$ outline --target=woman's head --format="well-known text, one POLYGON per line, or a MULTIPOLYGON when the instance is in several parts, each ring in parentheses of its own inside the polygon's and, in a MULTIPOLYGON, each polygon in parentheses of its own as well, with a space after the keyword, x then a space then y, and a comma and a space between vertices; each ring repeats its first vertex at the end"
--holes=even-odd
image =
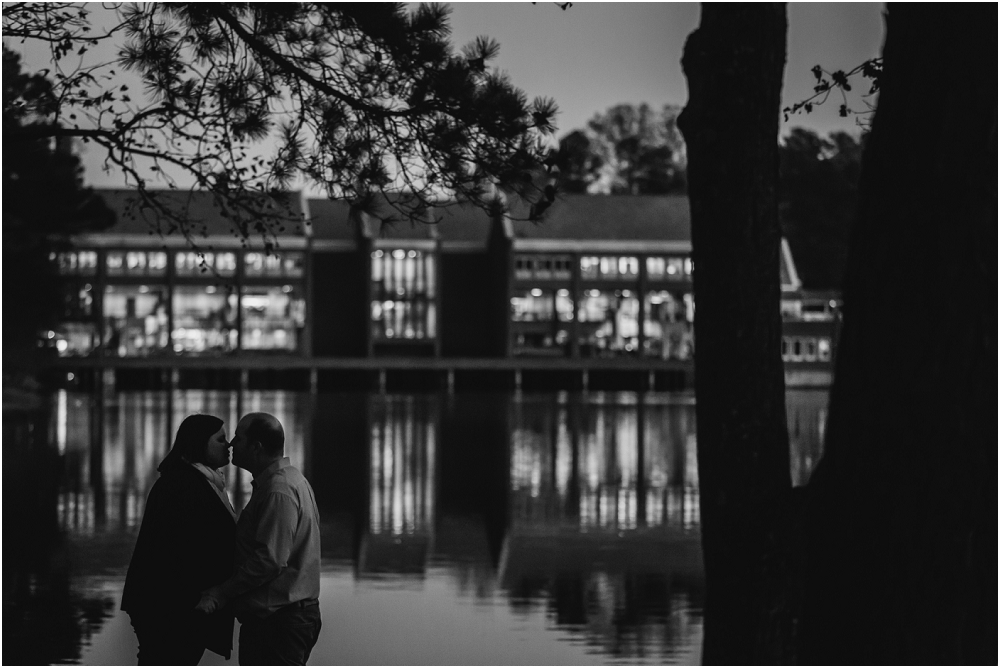
POLYGON ((216 469, 229 463, 229 446, 222 420, 211 415, 194 414, 184 419, 177 431, 172 449, 158 468, 161 472, 184 461, 203 464, 211 468, 216 469))

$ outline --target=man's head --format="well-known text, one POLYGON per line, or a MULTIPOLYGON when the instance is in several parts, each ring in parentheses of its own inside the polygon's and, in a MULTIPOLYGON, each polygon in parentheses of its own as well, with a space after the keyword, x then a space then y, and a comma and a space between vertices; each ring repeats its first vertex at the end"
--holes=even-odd
POLYGON ((277 460, 284 456, 284 433, 281 424, 274 416, 264 413, 251 413, 244 416, 238 423, 232 442, 234 464, 255 474, 277 460))

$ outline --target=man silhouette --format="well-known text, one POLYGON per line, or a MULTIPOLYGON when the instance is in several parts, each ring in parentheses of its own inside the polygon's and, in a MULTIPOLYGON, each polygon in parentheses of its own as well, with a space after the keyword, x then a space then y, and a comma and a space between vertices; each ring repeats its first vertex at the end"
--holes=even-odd
POLYGON ((208 614, 228 604, 242 624, 239 640, 239 664, 244 665, 305 665, 322 627, 319 607, 320 543, 319 517, 312 489, 305 477, 284 456, 284 433, 281 424, 274 416, 264 413, 251 413, 241 418, 232 441, 233 463, 253 474, 251 498, 239 517, 236 531, 235 574, 222 584, 204 591, 197 608, 208 614))

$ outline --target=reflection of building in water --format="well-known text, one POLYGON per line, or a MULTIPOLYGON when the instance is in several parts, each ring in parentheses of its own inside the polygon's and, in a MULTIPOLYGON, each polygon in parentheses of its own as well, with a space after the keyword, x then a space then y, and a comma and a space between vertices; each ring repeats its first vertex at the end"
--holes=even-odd
POLYGON ((693 403, 672 404, 656 398, 628 393, 612 394, 597 393, 588 399, 572 400, 565 394, 540 400, 524 397, 514 403, 515 418, 511 462, 513 519, 514 525, 618 529, 667 525, 684 529, 696 527, 699 522, 693 403))
POLYGON ((829 395, 826 390, 810 389, 790 390, 786 391, 786 404, 790 451, 792 483, 796 486, 805 485, 823 452, 829 395))
MULTIPOLYGON (((156 469, 172 445, 177 428, 186 416, 196 413, 212 414, 224 420, 228 437, 232 439, 239 415, 259 411, 273 413, 283 425, 286 437, 285 452, 303 471, 308 467, 307 450, 309 404, 283 391, 247 391, 241 395, 235 392, 188 390, 169 392, 122 392, 96 396, 58 391, 53 398, 52 423, 50 430, 63 463, 57 511, 61 528, 73 535, 87 535, 106 530, 138 530, 148 492, 159 475, 156 469)), ((236 508, 241 508, 250 497, 250 475, 229 464, 225 470, 230 495, 236 508)))
POLYGON ((386 396, 372 400, 370 430, 370 466, 368 530, 362 539, 358 567, 359 572, 395 572, 400 573, 423 572, 432 540, 435 515, 436 454, 436 426, 429 402, 413 396, 386 396))

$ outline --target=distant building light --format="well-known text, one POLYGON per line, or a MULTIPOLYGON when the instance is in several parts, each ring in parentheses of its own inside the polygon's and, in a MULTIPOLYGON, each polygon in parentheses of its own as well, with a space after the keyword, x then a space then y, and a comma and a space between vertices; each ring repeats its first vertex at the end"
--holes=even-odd
POLYGON ((541 289, 536 288, 531 290, 531 295, 534 297, 541 297, 543 293, 541 289))
POLYGON ((407 253, 407 257, 412 258, 418 257, 417 256, 417 252, 412 250, 407 253))
POLYGON ((291 293, 293 289, 291 285, 286 285, 282 286, 282 291, 287 294, 287 293, 291 293))
POLYGON ((65 339, 61 339, 56 342, 56 347, 59 353, 65 352, 68 348, 68 343, 65 339))
POLYGON ((393 258, 398 259, 402 259, 404 258, 406 254, 404 250, 400 249, 395 249, 392 253, 393 258))
POLYGON ((375 258, 381 258, 383 257, 383 253, 381 250, 377 250, 372 252, 372 257, 375 258))
POLYGON ((210 285, 205 288, 206 293, 209 294, 215 294, 216 290, 216 287, 210 285))

